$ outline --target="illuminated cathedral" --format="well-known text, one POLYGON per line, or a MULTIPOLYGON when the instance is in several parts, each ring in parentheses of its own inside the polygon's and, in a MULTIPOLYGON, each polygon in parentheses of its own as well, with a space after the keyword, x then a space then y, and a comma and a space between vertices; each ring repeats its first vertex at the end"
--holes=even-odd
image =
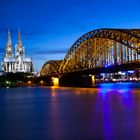
POLYGON ((10 31, 8 31, 8 38, 6 46, 6 49, 5 56, 2 63, 3 71, 9 73, 7 72, 12 72, 14 73, 19 72, 23 72, 28 73, 33 72, 33 66, 32 59, 28 57, 25 57, 25 51, 24 47, 22 43, 20 32, 19 30, 18 35, 18 40, 16 45, 15 46, 15 53, 14 55, 14 50, 12 46, 11 35, 10 36, 10 31))

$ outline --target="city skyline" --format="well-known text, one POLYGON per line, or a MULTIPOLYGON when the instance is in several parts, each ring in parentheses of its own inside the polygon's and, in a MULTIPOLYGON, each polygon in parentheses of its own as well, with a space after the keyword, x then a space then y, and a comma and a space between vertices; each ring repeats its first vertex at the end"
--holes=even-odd
POLYGON ((28 0, 23 1, 13 0, 14 1, 6 0, 0 0, 0 14, 1 18, 0 27, 0 60, 1 62, 4 56, 7 39, 7 33, 8 29, 10 30, 12 39, 12 44, 16 44, 17 37, 17 33, 20 27, 22 40, 25 47, 27 57, 28 56, 32 56, 34 64, 36 70, 39 71, 41 67, 47 60, 58 59, 63 59, 67 51, 78 38, 85 33, 92 30, 102 28, 140 28, 140 19, 139 14, 140 2, 137 0, 120 0, 116 1, 110 0, 105 1, 101 0, 97 1, 87 0, 83 0, 73 1, 75 0, 68 1, 60 0, 58 1, 54 0, 50 1, 46 0, 28 0))

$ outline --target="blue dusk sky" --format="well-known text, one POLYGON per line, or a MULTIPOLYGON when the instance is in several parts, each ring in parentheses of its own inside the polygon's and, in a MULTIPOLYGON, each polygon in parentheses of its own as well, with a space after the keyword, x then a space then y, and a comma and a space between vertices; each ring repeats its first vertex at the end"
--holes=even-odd
POLYGON ((7 30, 10 29, 12 40, 13 48, 17 41, 17 34, 19 27, 21 31, 22 40, 25 47, 26 56, 32 57, 35 69, 39 71, 42 65, 48 60, 63 59, 65 55, 68 50, 77 39, 82 35, 89 31, 100 28, 140 28, 140 0, 0 0, 0 60, 1 62, 4 56, 7 38, 7 30))

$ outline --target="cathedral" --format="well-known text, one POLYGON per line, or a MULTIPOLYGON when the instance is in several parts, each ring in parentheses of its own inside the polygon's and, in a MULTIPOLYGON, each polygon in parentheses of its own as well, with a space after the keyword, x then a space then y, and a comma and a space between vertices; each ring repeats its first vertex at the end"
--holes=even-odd
POLYGON ((25 51, 24 47, 22 43, 20 32, 19 30, 18 35, 18 40, 16 45, 15 46, 15 53, 14 55, 14 50, 12 46, 11 35, 10 36, 10 31, 8 31, 8 38, 6 46, 6 49, 5 56, 2 63, 3 71, 8 73, 9 72, 14 72, 12 73, 21 72, 28 73, 33 72, 33 66, 32 59, 28 57, 25 57, 25 51))

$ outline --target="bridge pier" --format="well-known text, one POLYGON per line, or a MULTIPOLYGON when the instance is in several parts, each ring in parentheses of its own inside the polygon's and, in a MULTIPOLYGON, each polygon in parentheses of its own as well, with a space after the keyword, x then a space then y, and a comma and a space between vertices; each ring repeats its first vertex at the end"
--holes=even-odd
POLYGON ((94 86, 95 82, 95 78, 92 74, 92 76, 86 75, 69 75, 65 76, 61 76, 59 80, 59 84, 60 86, 64 86, 79 87, 90 87, 94 86))
POLYGON ((95 84, 95 76, 93 75, 91 76, 92 82, 92 86, 96 85, 95 84))
POLYGON ((52 85, 55 86, 59 86, 59 78, 57 77, 52 77, 52 85))

